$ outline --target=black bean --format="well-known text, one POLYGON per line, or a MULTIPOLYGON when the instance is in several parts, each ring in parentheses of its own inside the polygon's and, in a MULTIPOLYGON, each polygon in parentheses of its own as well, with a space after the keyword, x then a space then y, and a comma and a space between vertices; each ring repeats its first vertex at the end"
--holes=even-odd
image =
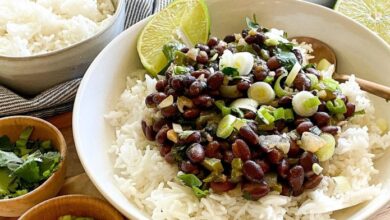
POLYGON ((218 45, 218 38, 214 37, 212 37, 208 40, 207 44, 209 48, 212 48, 218 45))
POLYGON ((318 112, 313 115, 313 120, 315 124, 319 127, 325 126, 329 124, 330 120, 330 117, 328 113, 324 112, 318 112))
POLYGON ((282 159, 280 163, 277 166, 277 172, 279 176, 283 178, 287 178, 289 171, 289 164, 287 160, 286 159, 282 159))
POLYGON ((301 156, 299 160, 299 164, 303 167, 304 171, 307 172, 312 171, 312 165, 319 162, 317 156, 310 152, 304 152, 301 156))
POLYGON ((184 88, 183 85, 183 83, 184 85, 183 80, 181 76, 174 76, 170 79, 172 79, 170 82, 171 87, 176 90, 176 91, 181 90, 184 88))
POLYGON ((261 48, 258 44, 254 43, 251 45, 253 50, 257 53, 259 54, 261 52, 261 48))
POLYGON ((246 161, 250 159, 251 157, 251 152, 248 145, 241 139, 236 139, 232 146, 233 155, 238 158, 241 158, 242 161, 246 161))
POLYGON ((303 187, 305 189, 312 189, 319 185, 321 182, 323 178, 323 176, 321 175, 313 175, 313 176, 304 182, 303 187))
POLYGON ((223 55, 225 48, 226 50, 225 46, 220 45, 216 45, 218 46, 214 46, 216 47, 214 48, 218 54, 219 56, 223 55))
POLYGON ((153 97, 153 99, 154 103, 158 105, 159 104, 166 98, 167 98, 167 95, 165 93, 160 92, 156 93, 153 97))
POLYGON ((237 83, 237 90, 239 90, 241 92, 245 92, 249 89, 250 85, 250 83, 248 81, 242 80, 241 81, 237 83))
POLYGON ((279 78, 280 76, 284 74, 288 74, 288 71, 283 67, 278 68, 275 72, 275 78, 279 78))
POLYGON ((155 132, 153 130, 152 126, 148 126, 145 121, 141 121, 143 122, 141 123, 143 132, 146 138, 151 141, 154 141, 155 137, 155 132))
POLYGON ((165 88, 168 84, 167 80, 161 80, 157 81, 157 82, 155 87, 158 92, 164 92, 165 88))
POLYGON ((186 87, 188 87, 197 79, 193 76, 188 74, 184 76, 183 79, 183 86, 186 87))
POLYGON ((194 132, 186 137, 185 142, 187 144, 196 143, 200 143, 201 141, 201 135, 199 131, 194 131, 194 132))
POLYGON ((167 125, 167 121, 165 119, 161 119, 159 120, 154 122, 153 125, 153 131, 156 132, 160 131, 161 128, 165 125, 167 125))
POLYGON ((209 46, 201 44, 197 44, 196 43, 195 48, 199 48, 200 51, 203 51, 207 53, 208 55, 210 53, 210 49, 209 46))
POLYGON ((247 160, 243 165, 243 168, 242 168, 244 176, 249 180, 253 182, 259 182, 263 179, 264 175, 263 171, 260 165, 259 165, 255 162, 251 160, 247 160))
POLYGON ((175 104, 173 104, 169 106, 161 109, 161 113, 163 116, 168 118, 176 116, 178 113, 177 105, 175 104))
POLYGON ((207 64, 208 60, 208 56, 206 52, 204 51, 200 51, 198 56, 196 57, 196 61, 201 64, 207 64))
POLYGON ((257 145, 259 143, 258 136, 250 127, 246 125, 246 126, 241 127, 239 131, 240 137, 241 135, 244 139, 246 141, 251 145, 257 145))
POLYGON ((280 120, 276 120, 274 123, 274 125, 276 129, 278 132, 282 132, 286 127, 286 122, 282 119, 280 120))
POLYGON ((260 183, 244 183, 241 185, 241 189, 245 197, 246 198, 252 200, 257 200, 263 197, 269 193, 270 189, 267 183, 263 181, 260 183))
POLYGON ((286 184, 282 184, 282 192, 280 194, 284 196, 291 196, 291 188, 290 186, 286 184))
POLYGON ((160 144, 164 144, 167 140, 167 133, 169 129, 169 127, 167 126, 163 127, 157 132, 157 133, 155 138, 156 142, 160 144))
POLYGON ((296 77, 293 82, 293 86, 298 90, 301 91, 305 90, 309 90, 311 85, 311 83, 310 79, 303 74, 302 73, 298 73, 296 77))
POLYGON ((182 161, 180 165, 180 168, 183 172, 188 173, 196 174, 199 173, 199 169, 198 168, 195 164, 191 163, 191 161, 185 160, 187 161, 182 161))
POLYGON ((220 147, 220 145, 218 141, 212 141, 210 142, 209 142, 207 146, 205 148, 205 153, 206 157, 212 158, 217 157, 215 156, 219 153, 220 147))
POLYGON ((301 123, 297 126, 296 131, 301 135, 305 132, 310 131, 308 130, 314 126, 313 123, 309 121, 306 121, 301 123))
POLYGON ((256 117, 256 113, 255 113, 251 111, 247 111, 244 115, 244 118, 249 119, 255 119, 256 117))
POLYGON ((208 88, 210 88, 212 90, 218 90, 222 84, 224 80, 224 76, 222 72, 218 71, 217 71, 208 78, 207 81, 208 88))
POLYGON ((255 43, 261 45, 262 45, 266 39, 266 36, 262 33, 256 33, 255 38, 255 43))
POLYGON ((253 71, 255 81, 263 81, 267 76, 268 75, 266 70, 256 70, 255 68, 254 73, 253 71))
POLYGON ((212 182, 211 181, 210 186, 213 191, 213 192, 217 193, 221 193, 226 192, 235 188, 236 184, 232 183, 228 181, 224 181, 226 182, 212 182))
POLYGON ((163 144, 160 148, 160 155, 164 157, 164 156, 170 152, 172 147, 171 146, 167 144, 163 144))
POLYGON ((278 164, 283 158, 283 153, 278 150, 274 148, 275 149, 272 149, 268 152, 267 157, 269 162, 273 164, 278 164))
POLYGON ((200 94, 205 88, 205 83, 198 80, 195 81, 190 85, 189 90, 189 94, 192 96, 196 96, 200 95, 200 94))
POLYGON ((314 68, 308 68, 307 67, 306 72, 314 75, 319 79, 321 75, 318 70, 317 70, 314 68))
POLYGON ((321 103, 318 107, 318 112, 327 112, 326 102, 325 101, 321 101, 321 103))
POLYGON ((299 63, 302 64, 303 62, 303 57, 301 53, 298 49, 293 49, 292 51, 296 57, 299 63))
POLYGON ((194 143, 186 150, 186 154, 190 161, 194 163, 198 163, 203 161, 205 157, 205 152, 203 148, 203 146, 198 143, 194 143))
POLYGON ((304 170, 302 166, 298 165, 295 166, 289 170, 288 181, 293 190, 293 194, 297 195, 301 191, 304 180, 304 170))
POLYGON ((247 29, 243 29, 241 33, 241 34, 244 39, 248 34, 249 30, 247 29))
POLYGON ((355 105, 349 102, 346 104, 347 111, 344 115, 344 117, 348 118, 349 117, 353 116, 355 112, 355 105))
POLYGON ((184 47, 180 49, 181 52, 186 53, 190 50, 189 49, 188 47, 184 47))
POLYGON ((179 97, 178 96, 178 92, 174 89, 170 87, 166 87, 166 91, 167 89, 166 94, 167 96, 171 95, 175 98, 179 97))
POLYGON ((145 103, 148 108, 152 108, 156 107, 156 104, 153 99, 156 93, 151 93, 153 94, 149 94, 145 99, 145 103))
POLYGON ((298 157, 301 153, 303 151, 296 142, 295 140, 290 140, 290 146, 288 154, 289 157, 298 157))
POLYGON ((197 118, 200 114, 200 110, 197 108, 190 108, 192 109, 188 109, 184 111, 183 116, 184 118, 189 119, 193 119, 197 118))
POLYGON ((337 135, 338 131, 339 131, 339 127, 337 126, 328 125, 328 126, 321 127, 321 130, 326 133, 329 133, 333 135, 337 135))
POLYGON ((256 39, 256 36, 254 35, 249 35, 245 37, 245 39, 246 43, 251 44, 255 43, 256 39))
POLYGON ((194 104, 194 105, 207 108, 212 107, 214 103, 214 99, 207 95, 201 95, 197 97, 192 100, 194 104))
POLYGON ((264 173, 266 173, 270 171, 271 167, 272 166, 268 164, 267 161, 258 159, 259 160, 255 160, 255 161, 262 169, 264 173))
POLYGON ((281 68, 281 65, 277 58, 275 57, 277 56, 275 56, 271 57, 269 60, 268 58, 267 65, 270 70, 275 70, 279 68, 280 66, 281 68))
POLYGON ((224 41, 227 43, 235 42, 235 36, 233 35, 227 35, 226 37, 225 35, 224 41))
POLYGON ((278 101, 278 105, 281 107, 287 108, 291 108, 292 104, 292 97, 290 96, 285 96, 281 97, 278 101))
POLYGON ((196 78, 198 78, 202 75, 204 75, 205 78, 208 78, 210 76, 210 72, 208 70, 204 69, 200 69, 200 70, 195 71, 191 73, 192 76, 196 78))
POLYGON ((297 116, 294 121, 294 125, 297 126, 295 127, 300 126, 298 125, 304 122, 310 121, 310 119, 301 117, 299 116, 297 116))
POLYGON ((175 162, 175 158, 173 153, 172 152, 172 151, 168 153, 164 156, 164 158, 166 161, 167 162, 171 164, 173 164, 175 162))

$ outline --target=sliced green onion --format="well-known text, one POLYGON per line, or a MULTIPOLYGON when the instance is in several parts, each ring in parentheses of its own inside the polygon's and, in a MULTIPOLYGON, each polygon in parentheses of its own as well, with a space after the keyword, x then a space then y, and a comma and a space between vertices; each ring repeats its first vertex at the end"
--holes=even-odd
POLYGON ((188 72, 188 68, 184 66, 175 66, 173 70, 173 71, 175 75, 179 75, 184 74, 188 72))
POLYGON ((329 78, 326 78, 320 81, 320 83, 324 85, 324 89, 328 90, 329 91, 334 92, 341 89, 340 88, 340 87, 338 82, 333 79, 329 78))
POLYGON ((299 63, 300 62, 296 62, 288 75, 285 82, 287 86, 291 87, 295 79, 302 67, 301 66, 299 63))
POLYGON ((244 113, 238 108, 231 108, 231 112, 234 113, 232 112, 236 113, 236 114, 239 118, 243 118, 244 117, 244 113))
POLYGON ((209 193, 209 191, 207 190, 201 190, 200 188, 193 186, 192 189, 194 193, 197 198, 201 198, 206 197, 209 193))
POLYGON ((267 76, 264 80, 263 82, 265 82, 269 84, 272 84, 273 80, 274 82, 274 77, 272 76, 267 76))
POLYGON ((296 113, 301 116, 307 117, 311 116, 316 113, 318 109, 318 105, 316 105, 317 101, 314 99, 312 98, 316 97, 311 93, 307 91, 302 91, 294 95, 292 102, 293 109, 295 112, 296 113), (312 100, 313 101, 308 101, 308 100, 312 100), (307 104, 306 102, 307 100, 307 104))
POLYGON ((325 145, 321 147, 318 151, 315 152, 315 154, 318 158, 318 160, 322 162, 325 161, 329 160, 333 155, 335 150, 336 143, 335 139, 332 134, 327 133, 323 133, 319 136, 325 141, 325 145))
POLYGON ((332 65, 328 60, 324 59, 320 60, 320 61, 317 66, 317 69, 320 71, 324 71, 328 70, 328 68, 332 65))
POLYGON ((333 101, 327 101, 326 104, 327 109, 333 114, 343 114, 347 112, 347 109, 345 105, 344 101, 338 98, 333 101))
POLYGON ((238 118, 237 118, 233 125, 236 130, 238 130, 242 127, 246 125, 247 123, 246 119, 238 118))
POLYGON ((301 136, 301 143, 300 147, 305 150, 314 153, 316 152, 324 146, 326 145, 326 141, 322 138, 321 137, 310 132, 303 132, 303 134, 301 136))
POLYGON ((234 158, 232 161, 232 166, 231 177, 230 181, 234 183, 236 183, 240 182, 243 174, 242 171, 243 163, 241 159, 239 158, 234 158))
POLYGON ((219 100, 215 102, 215 106, 216 105, 218 109, 220 109, 223 116, 225 116, 231 113, 231 108, 225 106, 225 102, 223 100, 219 100))
POLYGON ((247 93, 248 97, 255 100, 260 104, 266 104, 274 100, 275 98, 275 93, 271 86, 267 83, 263 82, 257 82, 253 84, 252 84, 247 93))
POLYGON ((174 56, 174 62, 176 65, 180 65, 181 66, 186 64, 187 60, 186 54, 178 50, 179 51, 175 51, 174 56))
POLYGON ((306 74, 306 75, 309 79, 311 83, 311 85, 310 89, 313 90, 315 87, 316 89, 316 87, 319 82, 318 77, 313 74, 306 74))
POLYGON ((236 85, 221 85, 219 90, 222 97, 229 98, 238 98, 243 96, 243 94, 238 90, 236 85))
POLYGON ((237 108, 242 109, 249 110, 253 112, 256 112, 258 105, 259 105, 257 101, 253 99, 249 98, 239 98, 232 102, 230 105, 231 108, 237 108))
POLYGON ((294 120, 294 114, 292 109, 285 109, 285 114, 284 112, 285 116, 285 120, 289 122, 294 120))
POLYGON ((205 168, 212 172, 221 173, 222 173, 224 169, 222 165, 221 160, 216 158, 205 158, 202 164, 205 168))
POLYGON ((314 97, 306 99, 303 104, 305 108, 310 109, 318 106, 322 103, 321 102, 317 96, 314 96, 314 97))
POLYGON ((265 50, 266 49, 261 49, 260 54, 263 60, 264 59, 266 62, 270 57, 269 51, 265 50))
POLYGON ((274 89, 276 94, 279 98, 284 96, 288 95, 288 92, 284 89, 283 88, 281 84, 281 80, 288 75, 285 73, 278 77, 274 85, 274 89))
POLYGON ((278 108, 273 111, 273 116, 275 120, 275 121, 280 120, 285 120, 285 109, 283 108, 278 108))
POLYGON ((269 110, 265 108, 263 106, 257 111, 257 115, 265 124, 269 125, 272 124, 275 120, 275 118, 270 114, 269 110))
POLYGON ((233 131, 234 130, 234 126, 233 125, 236 119, 236 117, 232 115, 228 114, 229 115, 224 116, 220 122, 219 123, 217 129, 216 135, 219 137, 224 139, 230 136, 230 135, 233 131))
POLYGON ((276 46, 280 43, 279 42, 277 39, 273 39, 269 38, 270 39, 266 39, 264 42, 265 45, 268 46, 276 46))

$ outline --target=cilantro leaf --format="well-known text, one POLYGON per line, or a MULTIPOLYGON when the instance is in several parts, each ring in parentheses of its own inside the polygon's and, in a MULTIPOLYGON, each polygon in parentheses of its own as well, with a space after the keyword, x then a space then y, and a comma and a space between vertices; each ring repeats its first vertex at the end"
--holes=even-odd
POLYGON ((201 198, 206 196, 210 193, 209 192, 208 190, 202 190, 199 188, 195 186, 192 186, 192 189, 196 197, 201 198))
POLYGON ((0 150, 4 151, 8 151, 9 152, 13 151, 14 147, 14 145, 10 140, 8 136, 4 135, 0 137, 0 150))
POLYGON ((233 76, 238 76, 239 74, 238 70, 236 68, 230 67, 224 67, 222 70, 222 72, 226 75, 231 76, 235 77, 233 76))
POLYGON ((200 187, 202 185, 202 181, 199 180, 198 177, 193 174, 182 174, 177 177, 186 185, 190 187, 200 187))
POLYGON ((43 154, 41 158, 42 159, 42 163, 40 163, 40 169, 43 179, 46 179, 51 176, 51 175, 58 167, 58 165, 60 161, 60 154, 57 152, 50 152, 43 154))
POLYGON ((294 46, 294 44, 292 43, 279 43, 278 45, 278 49, 279 48, 283 51, 288 51, 286 52, 292 51, 292 50, 294 46))
POLYGON ((281 51, 280 52, 276 54, 276 56, 281 65, 285 67, 290 72, 293 67, 298 61, 294 53, 291 52, 281 51))
POLYGON ((6 167, 10 170, 14 170, 18 167, 23 163, 23 160, 18 157, 18 156, 11 152, 7 152, 3 151, 0 150, 0 167, 6 167))
POLYGON ((251 18, 246 17, 246 21, 248 28, 252 29, 256 29, 260 28, 260 26, 257 22, 255 13, 254 15, 253 13, 253 20, 249 19, 251 18))
POLYGON ((33 159, 30 159, 24 163, 13 172, 13 175, 19 177, 25 181, 29 183, 39 182, 41 179, 40 171, 39 166, 37 161, 33 159))
POLYGON ((173 61, 175 58, 175 52, 180 50, 180 49, 184 47, 184 45, 176 41, 172 41, 164 45, 162 50, 165 56, 169 61, 173 61))

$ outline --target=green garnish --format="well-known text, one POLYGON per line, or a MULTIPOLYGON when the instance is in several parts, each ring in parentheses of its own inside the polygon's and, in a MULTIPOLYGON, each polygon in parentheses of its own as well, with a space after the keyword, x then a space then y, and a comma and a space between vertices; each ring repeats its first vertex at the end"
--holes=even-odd
POLYGON ((347 109, 345 105, 344 101, 338 98, 333 101, 327 101, 326 106, 329 111, 333 114, 343 114, 347 112, 347 109))
POLYGON ((0 137, 0 199, 14 198, 23 195, 36 188, 52 175, 57 169, 61 159, 60 154, 54 150, 50 140, 43 141, 35 140, 30 140, 30 137, 33 131, 33 127, 28 127, 22 131, 16 143, 12 143, 6 135, 0 137))
POLYGON ((221 110, 222 115, 225 116, 231 113, 231 108, 230 108, 226 106, 224 101, 223 100, 219 100, 215 102, 215 104, 219 110, 221 110))
POLYGON ((201 198, 207 196, 209 192, 207 191, 209 190, 202 190, 199 188, 202 184, 202 182, 198 177, 193 174, 182 174, 178 175, 178 177, 185 185, 191 187, 196 197, 201 198))
POLYGON ((275 120, 275 118, 270 114, 269 110, 265 108, 262 106, 257 112, 257 116, 267 125, 268 125, 272 124, 275 120))
POLYGON ((314 97, 306 99, 303 104, 303 105, 306 109, 310 109, 320 105, 321 103, 321 102, 317 96, 314 96, 314 97))
POLYGON ((234 158, 232 161, 232 168, 230 181, 234 183, 237 183, 241 181, 243 173, 242 171, 243 163, 241 159, 239 158, 234 158))
POLYGON ((175 52, 180 50, 180 49, 184 47, 184 45, 176 41, 172 41, 164 45, 162 50, 165 56, 169 61, 173 61, 175 58, 175 52))
POLYGON ((260 28, 260 26, 257 22, 256 16, 257 15, 253 14, 253 20, 249 19, 251 18, 246 17, 246 21, 248 28, 252 29, 256 29, 260 28))
POLYGON ((238 70, 236 68, 230 67, 224 67, 222 70, 222 71, 225 75, 235 77, 233 76, 238 76, 239 74, 238 70))
POLYGON ((286 71, 291 71, 291 70, 295 64, 296 63, 298 62, 295 55, 292 52, 280 51, 276 56, 278 60, 281 64, 283 66, 288 70, 286 71))

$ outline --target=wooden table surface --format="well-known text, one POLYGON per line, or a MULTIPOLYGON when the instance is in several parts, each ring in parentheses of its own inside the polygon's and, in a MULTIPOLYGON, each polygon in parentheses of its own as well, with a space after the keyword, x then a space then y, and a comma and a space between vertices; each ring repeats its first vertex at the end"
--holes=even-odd
MULTIPOLYGON (((76 151, 72 131, 72 113, 66 113, 49 119, 47 120, 53 123, 60 130, 65 137, 68 149, 68 155, 67 174, 66 173, 67 179, 64 185, 59 194, 59 195, 72 194, 85 194, 98 197, 103 198, 101 195, 91 182, 88 177, 84 172, 84 170, 81 164, 76 151)), ((390 219, 390 203, 387 206, 378 211, 375 215, 370 218, 370 220, 386 220, 390 219)), ((12 220, 16 218, 6 218, 0 217, 0 220, 12 220)))

